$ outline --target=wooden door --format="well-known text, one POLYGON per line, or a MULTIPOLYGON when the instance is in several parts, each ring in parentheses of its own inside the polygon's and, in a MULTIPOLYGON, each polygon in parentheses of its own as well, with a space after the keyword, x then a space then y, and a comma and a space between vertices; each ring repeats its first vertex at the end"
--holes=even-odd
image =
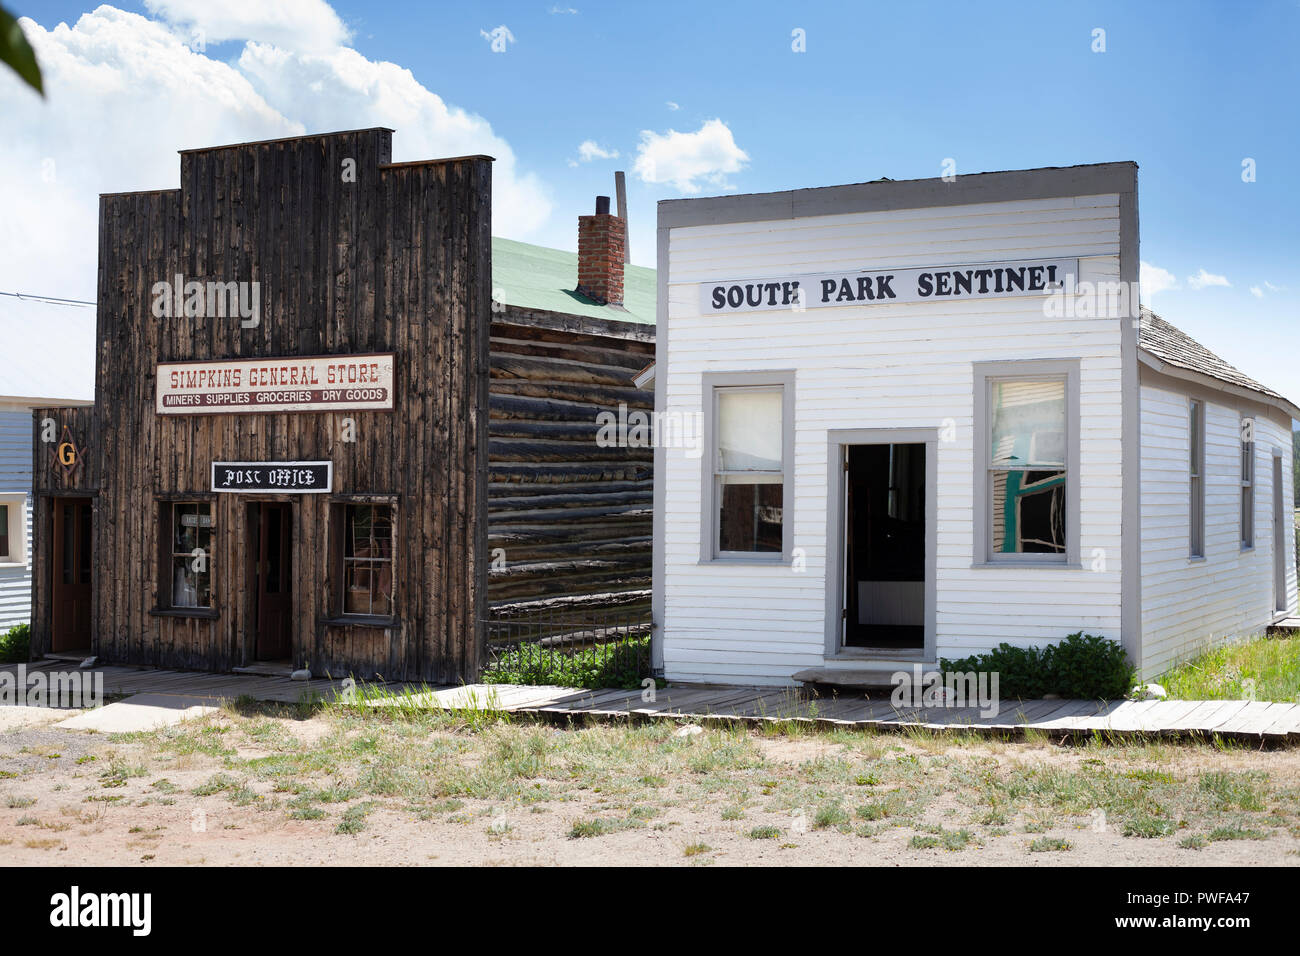
POLYGON ((91 500, 82 498, 57 498, 52 501, 53 535, 51 606, 51 651, 91 650, 91 596, 93 569, 92 558, 93 511, 91 500))
POLYGON ((290 505, 277 503, 261 503, 258 508, 258 554, 256 574, 257 616, 256 656, 259 660, 268 661, 289 659, 291 652, 292 618, 292 526, 290 505))

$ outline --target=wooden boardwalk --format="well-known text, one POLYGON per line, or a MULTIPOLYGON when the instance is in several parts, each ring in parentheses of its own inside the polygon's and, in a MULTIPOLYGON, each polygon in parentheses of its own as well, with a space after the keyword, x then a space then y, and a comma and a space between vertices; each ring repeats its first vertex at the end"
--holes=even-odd
MULTIPOLYGON (((128 666, 105 665, 84 669, 69 661, 45 659, 24 665, 28 674, 53 671, 103 674, 103 693, 108 696, 126 696, 139 693, 161 694, 182 697, 206 697, 215 701, 232 700, 245 696, 261 701, 287 703, 297 703, 313 693, 327 699, 333 698, 342 687, 342 680, 316 679, 309 681, 295 681, 285 677, 169 670, 128 666)), ((0 672, 16 673, 18 664, 0 665, 0 672)), ((391 687, 395 692, 407 689, 407 685, 394 683, 380 686, 391 687)))
MULTIPOLYGON (((1225 700, 1199 701, 1091 701, 1049 700, 1001 701, 997 714, 987 714, 975 707, 894 708, 886 695, 813 697, 794 689, 687 685, 658 689, 653 700, 644 699, 641 691, 576 689, 563 687, 478 684, 458 687, 434 687, 392 683, 367 686, 409 696, 414 705, 458 709, 490 709, 551 719, 586 716, 598 719, 672 719, 696 722, 751 722, 793 720, 826 727, 896 729, 912 727, 1016 735, 1032 729, 1054 736, 1080 736, 1094 733, 1157 736, 1223 737, 1260 742, 1300 742, 1300 704, 1225 700)), ((294 681, 283 677, 179 671, 104 665, 91 669, 104 675, 104 693, 115 697, 143 693, 229 701, 244 696, 260 701, 296 703, 313 694, 331 700, 343 692, 342 680, 294 681)), ((45 660, 26 665, 28 672, 75 669, 66 662, 45 660)), ((16 672, 17 665, 0 665, 0 672, 16 672)))
POLYGON ((897 729, 910 727, 1018 735, 1030 729, 1062 737, 1097 733, 1151 736, 1198 736, 1281 742, 1300 742, 1300 704, 1246 701, 1104 701, 1052 700, 1002 701, 995 715, 974 707, 895 708, 884 694, 879 700, 856 696, 811 698, 792 689, 681 686, 657 690, 653 701, 645 700, 640 691, 583 689, 502 685, 473 685, 430 692, 425 703, 449 708, 489 707, 515 713, 557 718, 587 716, 606 719, 667 718, 706 722, 798 720, 827 727, 897 729))

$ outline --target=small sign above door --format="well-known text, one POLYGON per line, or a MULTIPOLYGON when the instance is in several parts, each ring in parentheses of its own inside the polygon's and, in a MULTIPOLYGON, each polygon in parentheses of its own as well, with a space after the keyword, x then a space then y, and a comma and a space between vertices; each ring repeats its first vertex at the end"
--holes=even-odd
POLYGON ((296 494, 313 493, 329 493, 332 485, 332 461, 301 461, 297 462, 213 462, 211 491, 215 492, 272 493, 296 494))

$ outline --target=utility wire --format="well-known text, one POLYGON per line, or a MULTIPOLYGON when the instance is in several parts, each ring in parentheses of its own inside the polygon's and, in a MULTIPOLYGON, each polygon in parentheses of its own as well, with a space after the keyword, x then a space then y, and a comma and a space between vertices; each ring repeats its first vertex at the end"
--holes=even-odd
POLYGON ((22 301, 32 301, 75 307, 93 306, 97 303, 93 301, 80 300, 49 296, 0 291, 0 296, 14 297, 22 301))

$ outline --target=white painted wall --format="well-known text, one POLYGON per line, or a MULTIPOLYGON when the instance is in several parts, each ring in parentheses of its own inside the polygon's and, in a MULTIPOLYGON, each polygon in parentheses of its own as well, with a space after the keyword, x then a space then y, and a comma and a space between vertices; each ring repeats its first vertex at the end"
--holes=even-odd
POLYGON ((4 495, 6 503, 14 503, 9 494, 25 494, 27 554, 25 562, 16 566, 12 563, 0 563, 0 633, 15 624, 26 623, 30 620, 31 560, 32 417, 30 409, 0 404, 0 495, 4 495))
POLYGON ((1285 560, 1291 614, 1297 613, 1290 429, 1261 417, 1256 418, 1255 505, 1255 548, 1249 552, 1240 550, 1240 411, 1206 400, 1205 503, 1205 559, 1189 559, 1189 415, 1187 394, 1144 384, 1141 388, 1141 448, 1143 677, 1153 677, 1213 644, 1262 632, 1273 617, 1273 446, 1282 447, 1285 560))
POLYGON ((939 656, 958 657, 1001 643, 1048 643, 1080 629, 1118 639, 1120 622, 1120 351, 1120 319, 1045 319, 1041 297, 856 306, 709 316, 701 316, 696 283, 732 278, 778 277, 792 272, 978 263, 1004 259, 1080 257, 1081 280, 1119 280, 1119 197, 1104 195, 675 228, 669 233, 667 347, 656 374, 666 376, 664 413, 701 412, 703 372, 796 368, 793 545, 806 555, 806 568, 700 563, 702 470, 709 461, 669 448, 662 475, 665 498, 663 654, 668 679, 786 685, 795 671, 824 663, 828 428, 942 427, 949 419, 956 425, 956 441, 940 444, 938 460, 937 648, 939 656), (972 361, 1071 357, 1081 359, 1081 553, 1085 568, 972 569, 973 379, 972 361), (1105 570, 1091 570, 1095 549, 1105 570))

